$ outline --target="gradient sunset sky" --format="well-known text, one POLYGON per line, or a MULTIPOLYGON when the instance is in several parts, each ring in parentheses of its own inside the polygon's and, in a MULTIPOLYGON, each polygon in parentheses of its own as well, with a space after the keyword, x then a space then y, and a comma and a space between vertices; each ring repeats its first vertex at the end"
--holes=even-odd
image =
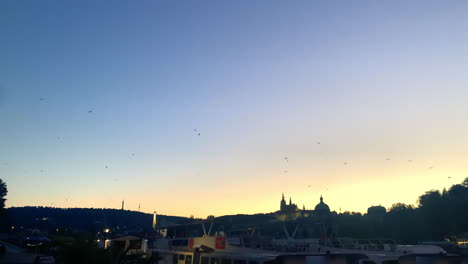
POLYGON ((281 194, 310 209, 318 203, 321 194, 333 211, 364 211, 372 205, 390 206, 397 202, 415 204, 418 196, 429 189, 440 189, 462 181, 468 173, 468 1, 112 1, 7 1, 0 1, 0 176, 8 185, 7 207, 31 205, 63 207, 119 208, 124 198, 128 210, 137 210, 140 202, 142 211, 174 215, 204 217, 210 214, 264 213, 278 210, 281 194))

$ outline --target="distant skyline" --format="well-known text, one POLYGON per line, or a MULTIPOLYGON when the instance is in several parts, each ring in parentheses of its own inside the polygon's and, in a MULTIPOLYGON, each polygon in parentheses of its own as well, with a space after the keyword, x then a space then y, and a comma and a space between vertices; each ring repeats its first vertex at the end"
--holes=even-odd
POLYGON ((397 202, 415 204, 419 195, 431 189, 447 188, 468 176, 468 33, 468 3, 464 1, 293 1, 185 1, 140 1, 136 3, 125 1, 46 1, 0 1, 0 176, 8 185, 7 207, 31 205, 35 206, 120 208, 123 198, 127 209, 153 213, 197 217, 243 213, 264 213, 278 210, 282 192, 301 207, 314 208, 321 194, 332 210, 365 212, 370 205, 390 206, 397 202))

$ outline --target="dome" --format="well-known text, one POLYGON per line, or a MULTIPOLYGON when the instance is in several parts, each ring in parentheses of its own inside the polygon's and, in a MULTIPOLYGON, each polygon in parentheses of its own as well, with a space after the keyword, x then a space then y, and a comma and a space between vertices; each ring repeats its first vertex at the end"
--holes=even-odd
POLYGON ((315 211, 320 212, 324 212, 329 213, 330 211, 329 206, 323 202, 323 198, 321 195, 320 199, 320 203, 316 205, 315 210, 315 211))

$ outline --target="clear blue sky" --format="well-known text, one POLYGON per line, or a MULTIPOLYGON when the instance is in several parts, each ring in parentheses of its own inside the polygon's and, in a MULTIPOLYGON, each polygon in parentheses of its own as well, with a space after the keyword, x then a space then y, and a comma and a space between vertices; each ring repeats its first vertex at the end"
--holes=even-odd
POLYGON ((0 1, 0 177, 7 182, 9 190, 7 206, 35 205, 73 207, 118 207, 124 198, 129 209, 155 210, 169 214, 205 216, 211 214, 270 212, 278 209, 281 192, 293 196, 293 200, 312 208, 322 193, 332 208, 363 211, 372 204, 390 205, 394 202, 414 203, 418 195, 429 189, 446 187, 468 176, 468 6, 465 1, 80 1, 0 1), (395 188, 403 188, 400 194, 395 194, 395 188))

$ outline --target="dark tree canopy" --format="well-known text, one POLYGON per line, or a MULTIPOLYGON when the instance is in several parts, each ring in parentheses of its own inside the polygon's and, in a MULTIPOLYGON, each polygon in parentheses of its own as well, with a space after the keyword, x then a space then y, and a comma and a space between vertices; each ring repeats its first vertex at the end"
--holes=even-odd
MULTIPOLYGON (((453 237, 465 232, 468 228, 468 178, 459 184, 455 184, 446 190, 430 190, 420 196, 416 206, 402 203, 395 203, 390 208, 364 214, 352 212, 337 213, 333 212, 333 220, 330 226, 336 230, 330 233, 339 237, 370 238, 391 238, 400 243, 411 244, 426 240, 440 240, 453 237)), ((38 207, 13 207, 6 210, 10 222, 8 226, 21 226, 49 230, 69 228, 76 230, 94 232, 99 231, 106 227, 125 227, 130 230, 152 231, 152 214, 112 209, 87 209, 71 208, 67 209, 38 207)), ((266 214, 244 215, 209 216, 208 219, 213 219, 212 233, 220 231, 230 234, 236 234, 247 230, 251 240, 262 237, 279 238, 284 238, 284 228, 292 232, 298 226, 297 238, 319 237, 322 232, 314 217, 306 217, 293 220, 279 220, 275 212, 266 214)), ((198 236, 203 235, 203 229, 200 223, 201 219, 166 216, 158 215, 159 227, 175 225, 168 234, 179 236, 198 236)), ((6 195, 6 187, 1 180, 1 184, 5 191, 1 193, 6 195)))
POLYGON ((0 180, 0 210, 3 210, 5 208, 5 204, 6 198, 5 198, 8 192, 6 184, 1 178, 0 180))
POLYGON ((462 184, 464 187, 468 187, 468 177, 466 177, 462 183, 462 184))

